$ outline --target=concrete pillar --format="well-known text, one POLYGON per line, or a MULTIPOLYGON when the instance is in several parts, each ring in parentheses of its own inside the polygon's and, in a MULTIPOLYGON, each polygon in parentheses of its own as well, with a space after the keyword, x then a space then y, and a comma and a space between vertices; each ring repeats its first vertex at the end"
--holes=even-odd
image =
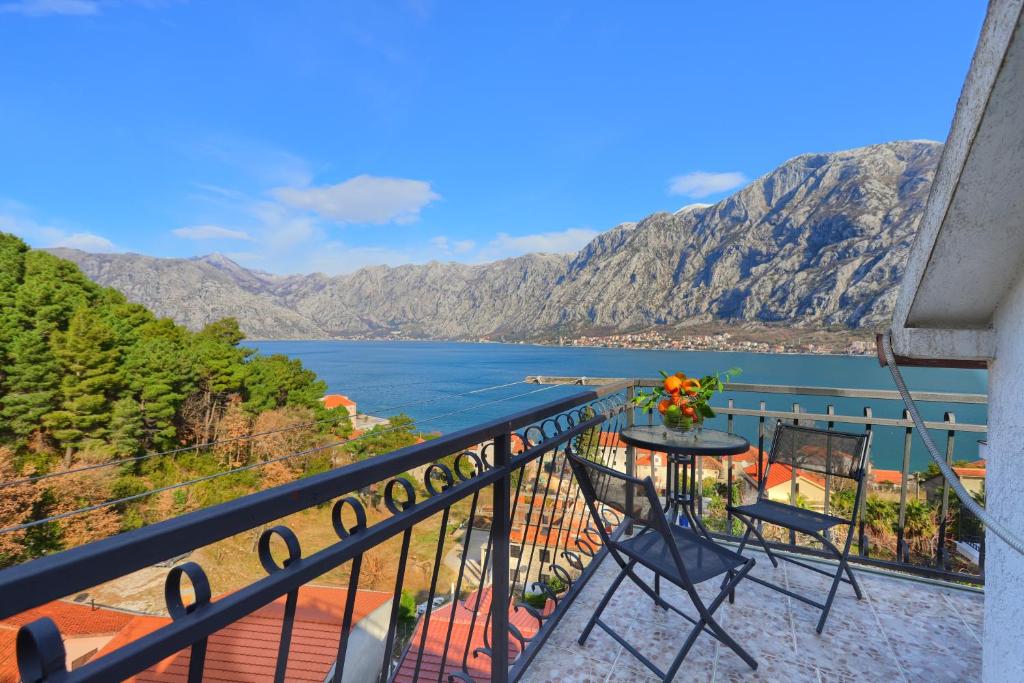
MULTIPOLYGON (((987 510, 1020 537, 1024 537, 1024 280, 1019 279, 998 308, 994 319, 996 332, 996 358, 989 365, 989 442, 986 483, 987 510)), ((989 532, 986 536, 985 599, 983 664, 983 680, 987 683, 1024 681, 1024 557, 989 532)))

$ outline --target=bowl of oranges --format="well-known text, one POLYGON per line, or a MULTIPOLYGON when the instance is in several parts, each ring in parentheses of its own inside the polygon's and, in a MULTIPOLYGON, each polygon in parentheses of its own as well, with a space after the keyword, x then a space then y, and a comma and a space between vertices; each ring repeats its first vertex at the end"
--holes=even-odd
POLYGON ((671 374, 661 371, 662 379, 660 387, 656 387, 650 392, 640 392, 633 399, 634 404, 646 413, 658 412, 666 429, 682 432, 699 430, 705 419, 715 417, 715 413, 709 404, 714 395, 724 389, 725 383, 740 373, 739 368, 733 368, 725 372, 704 376, 700 378, 688 377, 683 371, 671 374))

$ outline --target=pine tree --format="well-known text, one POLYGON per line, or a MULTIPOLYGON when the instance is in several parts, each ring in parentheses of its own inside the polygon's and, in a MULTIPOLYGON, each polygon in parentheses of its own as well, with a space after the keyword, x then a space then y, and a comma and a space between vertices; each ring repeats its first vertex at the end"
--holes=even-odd
POLYGON ((289 359, 286 355, 277 354, 269 356, 256 356, 245 365, 245 388, 248 399, 246 403, 247 410, 257 414, 261 412, 287 406, 299 406, 313 409, 320 404, 319 400, 326 391, 326 384, 319 380, 313 372, 304 368, 300 361, 289 359))
POLYGON ((120 351, 114 344, 114 336, 104 322, 89 308, 81 308, 74 313, 66 332, 55 332, 53 343, 54 351, 63 372, 60 391, 61 407, 45 418, 45 424, 51 428, 53 436, 65 446, 68 456, 72 451, 100 447, 107 434, 111 408, 111 400, 120 385, 120 351))
POLYGON ((38 329, 47 339, 54 330, 65 330, 76 309, 92 305, 101 289, 84 276, 75 264, 45 252, 29 251, 24 258, 24 279, 15 296, 15 307, 27 327, 38 329))
POLYGON ((119 457, 130 457, 140 453, 145 435, 143 424, 143 416, 138 403, 132 397, 125 397, 113 402, 110 423, 110 430, 109 441, 113 454, 119 457))
POLYGON ((0 233, 0 378, 2 378, 7 362, 7 350, 21 328, 15 305, 16 292, 20 288, 24 275, 24 264, 25 252, 29 249, 25 243, 12 235, 0 233))
POLYGON ((21 333, 10 346, 5 392, 0 398, 0 414, 8 428, 16 437, 27 438, 42 427, 44 417, 55 409, 60 377, 60 370, 56 359, 47 343, 39 332, 32 330, 21 333))
POLYGON ((149 330, 143 330, 144 337, 130 349, 125 359, 124 367, 128 385, 138 398, 141 418, 144 428, 145 445, 163 449, 173 444, 177 435, 176 420, 183 401, 194 389, 194 384, 192 363, 184 344, 169 336, 149 337, 149 330))

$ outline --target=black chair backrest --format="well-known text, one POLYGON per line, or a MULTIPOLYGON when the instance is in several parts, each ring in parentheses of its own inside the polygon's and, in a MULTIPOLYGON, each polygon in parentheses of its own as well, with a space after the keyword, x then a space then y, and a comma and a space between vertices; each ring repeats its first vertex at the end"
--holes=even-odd
POLYGON ((855 434, 780 423, 777 425, 769 457, 769 465, 779 463, 793 468, 827 476, 836 476, 854 480, 860 483, 866 473, 868 434, 855 434))
POLYGON ((597 514, 600 519, 600 511, 595 508, 598 502, 632 519, 635 523, 650 526, 656 523, 657 517, 664 518, 650 479, 642 480, 604 466, 573 454, 569 454, 569 462, 588 504, 593 504, 597 514))

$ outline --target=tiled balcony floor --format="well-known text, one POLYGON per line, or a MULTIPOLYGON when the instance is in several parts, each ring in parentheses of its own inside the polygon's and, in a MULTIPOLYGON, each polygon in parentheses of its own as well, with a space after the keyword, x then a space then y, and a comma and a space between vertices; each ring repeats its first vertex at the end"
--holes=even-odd
MULTIPOLYGON (((726 603, 715 613, 720 623, 760 664, 755 673, 733 652, 708 635, 699 636, 676 676, 675 681, 748 681, 813 682, 838 681, 927 682, 980 680, 983 597, 979 594, 855 570, 865 597, 859 602, 848 585, 842 583, 823 634, 814 632, 819 612, 803 603, 749 581, 737 586, 735 604, 726 603)), ((658 680, 598 626, 583 647, 576 640, 618 569, 611 557, 604 561, 526 672, 525 681, 560 683, 658 680)), ((660 610, 629 580, 622 584, 602 618, 664 671, 669 666, 691 625, 673 612, 660 610)), ((829 579, 786 562, 774 569, 767 557, 759 553, 753 573, 802 593, 814 588, 823 598, 829 579)), ((663 582, 662 595, 689 614, 696 613, 684 592, 663 582)), ((713 595, 717 590, 717 580, 700 585, 701 595, 713 595)))

